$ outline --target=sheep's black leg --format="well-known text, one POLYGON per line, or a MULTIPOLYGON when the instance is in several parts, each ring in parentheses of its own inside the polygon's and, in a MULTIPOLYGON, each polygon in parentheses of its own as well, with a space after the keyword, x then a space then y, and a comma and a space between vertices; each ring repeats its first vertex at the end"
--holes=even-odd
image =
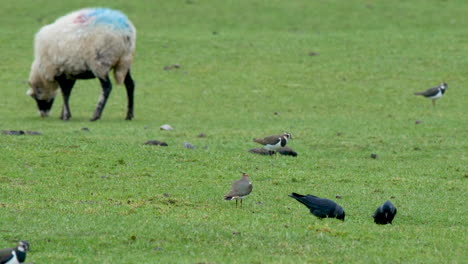
POLYGON ((60 119, 65 120, 69 120, 71 117, 71 113, 69 105, 69 99, 71 92, 72 89, 76 81, 75 79, 68 79, 63 75, 56 78, 57 83, 58 82, 62 92, 63 100, 63 105, 61 114, 60 119))
POLYGON ((132 119, 134 116, 133 109, 134 111, 134 92, 135 84, 133 79, 132 78, 129 70, 125 78, 124 83, 126 87, 127 94, 128 100, 128 108, 127 113, 126 120, 132 120, 132 119))
POLYGON ((107 76, 103 79, 99 78, 102 88, 102 93, 100 97, 96 108, 93 116, 90 121, 95 121, 99 119, 101 115, 112 89, 112 85, 108 76, 107 76))

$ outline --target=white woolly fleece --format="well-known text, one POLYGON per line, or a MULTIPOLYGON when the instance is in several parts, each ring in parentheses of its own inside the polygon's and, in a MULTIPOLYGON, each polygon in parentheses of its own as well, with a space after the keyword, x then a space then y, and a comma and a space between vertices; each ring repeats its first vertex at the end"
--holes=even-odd
MULTIPOLYGON (((98 23, 92 21, 93 17, 88 17, 84 20, 82 15, 95 10, 108 10, 108 9, 83 9, 68 14, 58 19, 52 24, 44 26, 35 36, 34 49, 35 60, 32 65, 30 75, 30 85, 35 92, 39 88, 44 99, 55 96, 58 85, 54 78, 60 74, 74 75, 91 70, 96 77, 103 78, 114 68, 114 78, 118 84, 122 84, 134 58, 136 40, 136 29, 129 20, 125 21, 125 27, 118 27, 105 21, 98 23)), ((110 12, 120 13, 109 9, 110 12)))

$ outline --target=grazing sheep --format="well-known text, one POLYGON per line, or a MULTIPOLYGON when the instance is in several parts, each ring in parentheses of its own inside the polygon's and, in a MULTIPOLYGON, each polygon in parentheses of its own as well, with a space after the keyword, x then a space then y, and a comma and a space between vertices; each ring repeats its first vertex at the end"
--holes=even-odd
POLYGON ((102 87, 102 93, 91 121, 99 120, 112 88, 108 74, 113 68, 115 81, 120 84, 124 83, 127 91, 128 105, 126 120, 131 120, 133 116, 133 106, 134 82, 130 74, 130 70, 134 55, 136 40, 136 30, 132 24, 125 15, 118 11, 105 8, 90 8, 76 11, 59 18, 52 24, 44 26, 35 36, 34 51, 35 59, 32 65, 29 80, 30 88, 27 93, 36 100, 41 116, 48 116, 59 87, 62 92, 64 102, 61 114, 61 120, 69 120, 71 116, 69 105, 69 99, 71 91, 77 79, 87 79, 98 78, 102 87))

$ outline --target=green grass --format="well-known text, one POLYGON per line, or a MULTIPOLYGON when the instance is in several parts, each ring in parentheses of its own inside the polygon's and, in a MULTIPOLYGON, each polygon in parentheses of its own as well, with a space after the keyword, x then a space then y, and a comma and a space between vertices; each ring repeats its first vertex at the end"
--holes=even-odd
POLYGON ((0 248, 14 245, 20 239, 28 240, 32 246, 26 262, 43 263, 466 263, 468 257, 467 236, 468 114, 467 102, 468 3, 462 0, 444 1, 276 1, 216 1, 212 0, 142 1, 18 1, 1 1, 0 18, 0 58, 0 130, 40 130, 41 136, 0 136, 0 248), (138 31, 136 56, 133 71, 137 86, 135 120, 124 122, 126 100, 124 87, 115 86, 101 120, 89 123, 100 89, 96 80, 78 82, 71 96, 72 119, 68 122, 59 121, 61 98, 56 99, 50 118, 41 119, 32 100, 25 95, 32 56, 33 35, 39 28, 71 10, 86 6, 105 6, 123 10, 133 21, 138 31), (333 219, 318 220, 303 206, 286 195, 294 191, 332 198, 345 208, 346 222, 333 219), (298 158, 254 156, 246 151, 257 146, 250 139, 289 130, 295 138, 289 145, 299 153, 298 158), (221 199, 242 171, 250 173, 254 188, 241 210, 221 199), (393 225, 376 226, 370 216, 377 206, 389 198, 399 210, 393 225), (434 109, 429 101, 412 93, 436 85, 442 81, 449 83, 448 91, 434 109), (151 139, 166 141, 170 147, 144 146, 144 142, 151 139), (159 131, 159 125, 171 124, 175 131, 159 131), (166 72, 163 67, 177 63, 183 67, 166 72), (199 146, 194 150, 183 149, 184 141, 199 146), (206 139, 196 137, 201 132, 207 133, 206 139), (379 155, 377 159, 370 159, 371 152, 379 155))

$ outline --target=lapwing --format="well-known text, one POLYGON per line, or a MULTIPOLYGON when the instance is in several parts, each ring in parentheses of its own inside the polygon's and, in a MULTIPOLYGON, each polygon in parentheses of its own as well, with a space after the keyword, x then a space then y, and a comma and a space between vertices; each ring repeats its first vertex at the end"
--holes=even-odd
POLYGON ((292 139, 292 136, 289 132, 285 132, 281 135, 274 135, 263 138, 256 139, 252 140, 257 143, 261 144, 265 147, 264 148, 270 151, 275 151, 275 152, 279 149, 286 146, 287 143, 289 139, 292 139))
POLYGON ((384 225, 390 223, 391 225, 394 218, 397 213, 397 210, 395 206, 388 200, 386 202, 379 207, 377 209, 372 216, 373 217, 376 224, 380 224, 384 225))
POLYGON ((242 199, 244 198, 252 192, 253 186, 251 182, 250 183, 249 175, 245 173, 242 173, 242 177, 241 179, 236 181, 232 184, 231 189, 225 196, 224 194, 224 200, 236 200, 236 209, 238 204, 238 200, 240 200, 241 208, 242 206, 242 199))
POLYGON ((444 82, 445 83, 441 83, 439 86, 427 89, 427 90, 420 92, 413 93, 416 95, 421 95, 429 99, 432 99, 432 103, 434 107, 436 104, 436 100, 442 97, 448 87, 448 85, 444 82))
POLYGON ((306 207, 310 209, 310 212, 314 215, 319 218, 336 218, 343 221, 345 220, 345 213, 342 207, 333 201, 328 199, 322 198, 317 197, 312 195, 301 195, 293 192, 290 196, 306 206, 306 207))
POLYGON ((24 262, 26 258, 26 253, 29 249, 29 243, 25 241, 19 241, 17 247, 13 248, 9 248, 1 249, 0 252, 0 264, 17 264, 24 263, 24 262))

